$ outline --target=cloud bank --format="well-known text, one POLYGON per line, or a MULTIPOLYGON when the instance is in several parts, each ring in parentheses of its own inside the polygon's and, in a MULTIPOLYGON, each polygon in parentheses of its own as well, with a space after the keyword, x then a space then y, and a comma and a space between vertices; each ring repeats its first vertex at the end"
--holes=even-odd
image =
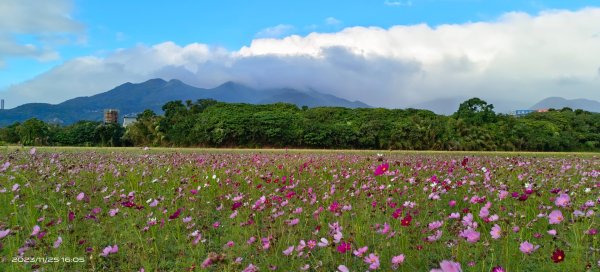
POLYGON ((53 60, 59 58, 58 53, 53 49, 56 45, 67 41, 80 39, 84 28, 81 24, 73 20, 70 16, 72 9, 72 3, 68 0, 46 0, 42 1, 32 0, 2 0, 0 3, 0 69, 6 58, 12 57, 27 57, 36 59, 42 61, 53 60), (27 43, 22 41, 27 39, 27 43))
POLYGON ((90 56, 73 59, 37 77, 7 89, 10 106, 31 102, 44 102, 57 103, 72 97, 91 95, 108 90, 127 81, 140 82, 154 77, 175 78, 199 87, 212 87, 229 80, 260 88, 283 87, 308 88, 377 106, 400 108, 438 98, 478 96, 491 101, 502 101, 516 105, 530 105, 546 97, 585 98, 600 100, 600 56, 597 52, 600 47, 600 8, 589 8, 576 11, 555 10, 533 15, 517 12, 505 14, 494 21, 434 26, 424 25, 400 25, 385 29, 377 27, 350 27, 334 33, 312 33, 306 36, 291 35, 283 38, 258 38, 235 52, 198 43, 181 46, 169 41, 148 47, 143 45, 116 51, 103 58, 90 56))

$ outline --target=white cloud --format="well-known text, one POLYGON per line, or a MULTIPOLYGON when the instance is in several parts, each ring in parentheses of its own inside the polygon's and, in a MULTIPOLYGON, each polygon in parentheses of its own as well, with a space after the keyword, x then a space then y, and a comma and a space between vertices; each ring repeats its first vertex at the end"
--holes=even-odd
POLYGON ((408 1, 392 0, 386 0, 385 2, 384 0, 384 5, 396 7, 404 6, 408 7, 413 5, 412 1, 408 1))
POLYGON ((600 46, 600 39, 596 34, 600 25, 600 8, 590 8, 577 11, 548 11, 534 16, 523 13, 508 13, 493 21, 431 27, 426 25, 396 26, 386 29, 375 27, 351 27, 335 33, 312 33, 306 36, 293 35, 281 38, 261 38, 234 52, 201 44, 179 46, 171 42, 150 46, 142 46, 116 51, 104 58, 85 57, 72 60, 34 79, 12 87, 8 90, 11 106, 19 103, 44 101, 56 103, 75 96, 89 95, 108 90, 127 81, 140 82, 155 77, 178 78, 190 84, 202 87, 213 87, 227 80, 233 80, 255 87, 280 87, 311 88, 353 100, 359 100, 375 106, 402 107, 437 98, 479 96, 491 102, 502 101, 511 107, 518 105, 530 105, 548 96, 561 96, 567 98, 587 98, 600 100, 600 82, 599 78, 600 54, 595 53, 600 46))
POLYGON ((70 0, 46 0, 42 1, 30 0, 2 0, 0 3, 0 61, 9 57, 30 57, 42 61, 53 60, 59 58, 58 53, 54 50, 54 46, 62 43, 66 40, 73 40, 77 41, 81 39, 81 35, 84 29, 82 25, 71 18, 72 4, 70 0), (32 36, 34 40, 29 43, 21 43, 17 38, 23 35, 32 36))
POLYGON ((295 28, 294 26, 286 24, 281 24, 263 29, 256 34, 257 39, 258 38, 277 38, 290 34, 295 28))
POLYGON ((329 17, 325 19, 325 24, 328 25, 332 25, 334 26, 339 25, 343 22, 333 17, 329 17))

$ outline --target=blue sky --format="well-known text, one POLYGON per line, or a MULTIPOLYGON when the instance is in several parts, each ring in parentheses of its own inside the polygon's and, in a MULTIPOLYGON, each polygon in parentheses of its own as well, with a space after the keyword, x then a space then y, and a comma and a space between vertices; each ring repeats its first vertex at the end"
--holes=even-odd
MULTIPOLYGON (((378 27, 385 30, 397 26, 412 26, 425 23, 433 29, 441 25, 466 25, 479 22, 494 23, 511 11, 535 16, 552 10, 578 11, 586 7, 594 7, 597 1, 553 1, 413 0, 366 0, 344 1, 321 0, 283 1, 256 1, 240 0, 200 1, 184 0, 164 1, 130 0, 126 1, 58 0, 48 0, 48 7, 59 7, 53 15, 64 19, 61 23, 52 22, 52 14, 48 16, 48 28, 43 20, 34 24, 22 18, 14 18, 15 24, 0 21, 0 96, 14 87, 36 78, 77 58, 87 57, 108 58, 120 50, 146 46, 150 47, 166 42, 171 42, 182 47, 196 43, 231 52, 236 52, 245 46, 249 48, 253 41, 268 38, 281 39, 294 34, 304 37, 311 33, 339 33, 351 27, 378 27), (32 46, 37 49, 25 54, 25 46, 32 46), (12 43, 13 47, 2 47, 3 40, 12 43)), ((12 16, 27 17, 27 10, 32 10, 41 2, 26 0, 7 0, 3 5, 20 5, 24 12, 12 16)), ((39 10, 32 17, 47 18, 39 10)))

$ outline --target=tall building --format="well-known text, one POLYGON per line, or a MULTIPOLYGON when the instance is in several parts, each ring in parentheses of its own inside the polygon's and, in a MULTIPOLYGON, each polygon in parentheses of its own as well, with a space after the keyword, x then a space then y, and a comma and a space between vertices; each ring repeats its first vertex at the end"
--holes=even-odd
POLYGON ((118 123, 118 119, 119 111, 116 109, 105 109, 104 112, 104 122, 105 124, 112 123, 118 123))
POLYGON ((0 110, 4 110, 4 101, 5 103, 4 99, 1 99, 0 102, 0 110))

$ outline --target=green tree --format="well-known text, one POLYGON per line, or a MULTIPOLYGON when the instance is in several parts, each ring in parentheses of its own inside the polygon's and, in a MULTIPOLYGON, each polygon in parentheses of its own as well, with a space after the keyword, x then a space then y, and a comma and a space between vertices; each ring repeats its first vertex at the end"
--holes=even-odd
POLYGON ((472 98, 460 104, 458 111, 453 116, 458 119, 464 119, 468 124, 473 125, 479 125, 496 121, 496 116, 493 110, 494 106, 478 98, 472 98))
POLYGON ((17 127, 17 132, 21 144, 26 145, 44 145, 48 144, 49 136, 49 126, 41 120, 34 118, 32 118, 27 120, 17 127))

